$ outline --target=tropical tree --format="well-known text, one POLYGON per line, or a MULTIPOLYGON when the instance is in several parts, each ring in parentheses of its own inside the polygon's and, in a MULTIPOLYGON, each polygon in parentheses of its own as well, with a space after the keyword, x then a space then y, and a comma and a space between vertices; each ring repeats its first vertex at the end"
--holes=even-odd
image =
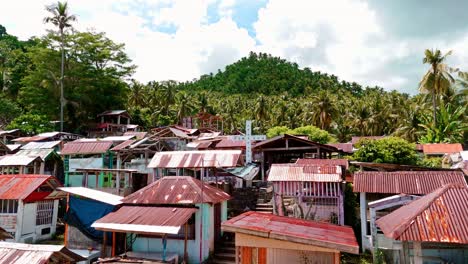
POLYGON ((468 125, 464 119, 466 114, 467 108, 466 106, 455 106, 449 103, 445 104, 441 104, 437 112, 438 123, 435 125, 432 123, 421 124, 420 126, 426 130, 425 135, 420 138, 420 143, 440 143, 444 142, 453 143, 462 143, 464 140, 464 136, 468 129, 468 125))
POLYGON ((179 124, 183 124, 182 123, 183 118, 188 116, 193 113, 192 112, 195 107, 192 103, 192 98, 185 92, 179 92, 176 97, 177 117, 179 124))
POLYGON ((60 86, 60 131, 63 131, 63 110, 65 102, 63 82, 64 76, 65 53, 64 46, 65 42, 64 37, 64 32, 66 28, 70 28, 72 25, 70 23, 76 21, 76 15, 69 14, 68 3, 59 1, 57 4, 51 5, 46 7, 46 9, 50 14, 52 16, 44 18, 44 23, 50 23, 57 27, 58 27, 61 41, 61 63, 60 86))
POLYGON ((319 126, 322 130, 328 130, 330 127, 332 121, 337 112, 334 100, 331 95, 326 91, 321 91, 317 95, 313 97, 314 101, 315 108, 314 115, 315 124, 319 126))
POLYGON ((410 143, 402 138, 394 137, 382 138, 384 139, 374 140, 364 139, 358 142, 356 146, 359 149, 353 153, 353 158, 358 161, 366 162, 387 163, 397 164, 414 165, 418 163, 419 159, 414 143, 410 143))
POLYGON ((452 84, 454 82, 454 78, 451 76, 449 67, 444 63, 447 57, 452 54, 452 50, 443 55, 440 50, 433 50, 425 49, 425 56, 423 59, 423 64, 429 64, 430 68, 419 83, 419 90, 422 92, 432 93, 433 120, 434 126, 437 126, 437 102, 437 96, 446 92, 452 84))

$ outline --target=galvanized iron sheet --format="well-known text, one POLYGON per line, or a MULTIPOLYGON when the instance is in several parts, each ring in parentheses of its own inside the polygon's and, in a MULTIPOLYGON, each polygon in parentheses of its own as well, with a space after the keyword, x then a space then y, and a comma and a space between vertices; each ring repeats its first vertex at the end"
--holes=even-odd
POLYGON ((61 152, 61 155, 86 154, 99 154, 104 153, 110 149, 113 143, 112 142, 102 141, 98 141, 96 142, 70 142, 64 145, 64 147, 61 152))
POLYGON ((369 172, 356 172, 354 176, 354 192, 378 193, 401 194, 399 193, 410 194, 418 194, 420 195, 427 194, 446 184, 453 183, 467 185, 462 172, 458 171, 409 171, 387 172, 367 171, 369 172))
POLYGON ((230 199, 230 196, 226 193, 217 188, 204 183, 202 189, 202 182, 192 177, 186 176, 166 176, 136 192, 129 195, 121 201, 125 204, 179 204, 218 203, 230 199))
POLYGON ((347 169, 348 169, 349 165, 349 163, 347 159, 298 159, 296 162, 296 164, 303 165, 312 165, 321 166, 325 165, 332 166, 341 166, 347 169))
POLYGON ((22 150, 41 149, 52 149, 59 145, 60 145, 61 141, 50 141, 46 142, 30 142, 27 144, 21 147, 22 150))
POLYGON ((359 246, 357 242, 352 228, 347 226, 340 226, 327 223, 319 222, 269 214, 250 211, 222 223, 222 229, 226 231, 235 232, 281 240, 335 249, 349 253, 358 254, 359 246))
POLYGON ((285 181, 294 182, 292 181, 301 182, 341 182, 341 166, 324 166, 305 165, 297 164, 273 164, 270 169, 268 176, 268 181, 272 182, 285 181))
POLYGON ((407 205, 402 207, 387 215, 377 220, 376 223, 381 229, 385 235, 396 240, 409 241, 455 243, 468 244, 468 189, 466 185, 457 185, 451 184, 440 188, 433 192, 407 205))
POLYGON ((41 159, 40 157, 36 155, 32 156, 18 155, 6 155, 1 157, 0 162, 0 166, 26 166, 30 164, 35 161, 40 161, 41 159))
POLYGON ((166 207, 127 206, 123 206, 118 210, 107 215, 93 223, 91 226, 98 230, 111 231, 122 231, 147 234, 152 233, 159 234, 163 233, 176 234, 182 225, 184 225, 188 220, 197 210, 196 208, 166 207))
POLYGON ((48 175, 41 175, 23 174, 20 175, 0 175, 0 199, 10 199, 21 200, 25 199, 41 186, 47 182, 51 185, 55 187, 61 186, 56 178, 52 176, 48 175))
POLYGON ((439 144, 424 144, 422 145, 423 151, 424 154, 429 155, 441 155, 454 153, 458 153, 464 149, 460 143, 451 144, 445 143, 441 143, 439 144))
POLYGON ((150 168, 203 168, 226 167, 234 167, 238 165, 239 158, 241 155, 241 150, 205 150, 203 151, 175 151, 159 152, 155 154, 148 166, 150 168))

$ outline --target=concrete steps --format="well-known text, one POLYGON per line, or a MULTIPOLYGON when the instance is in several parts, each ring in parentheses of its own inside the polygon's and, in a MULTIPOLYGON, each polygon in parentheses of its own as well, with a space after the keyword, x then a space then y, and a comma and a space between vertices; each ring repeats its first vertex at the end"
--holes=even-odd
POLYGON ((224 240, 220 242, 219 241, 219 246, 216 247, 212 261, 209 263, 218 264, 235 264, 235 242, 233 241, 228 241, 224 240))
POLYGON ((273 213, 273 206, 271 202, 265 203, 262 201, 258 201, 260 202, 257 202, 255 211, 257 212, 264 213, 273 213))

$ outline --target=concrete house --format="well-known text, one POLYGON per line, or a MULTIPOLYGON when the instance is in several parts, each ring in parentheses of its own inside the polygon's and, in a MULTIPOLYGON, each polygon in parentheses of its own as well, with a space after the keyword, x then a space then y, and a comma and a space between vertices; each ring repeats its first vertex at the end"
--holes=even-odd
MULTIPOLYGON (((92 225, 95 229, 112 233, 114 238, 116 233, 125 233, 133 238, 129 240, 127 256, 155 260, 171 261, 177 263, 178 259, 183 259, 191 263, 200 263, 208 258, 210 252, 214 250, 215 243, 221 236, 221 222, 227 219, 227 201, 231 197, 222 191, 190 176, 168 176, 160 179, 140 190, 122 199, 122 207, 98 220, 92 225)), ((116 251, 116 245, 113 238, 113 257, 116 251)))
POLYGON ((59 181, 55 177, 47 175, 29 175, 22 174, 18 175, 0 175, 0 227, 2 227, 14 237, 13 242, 33 243, 39 240, 51 238, 56 229, 59 197, 55 191, 60 185, 59 181))
POLYGON ((81 187, 86 185, 90 188, 99 188, 110 184, 110 179, 105 174, 91 175, 86 179, 84 172, 77 171, 77 169, 82 169, 91 168, 96 169, 113 168, 113 153, 109 151, 114 143, 110 141, 73 141, 65 144, 60 154, 63 156, 64 162, 64 170, 65 178, 64 185, 72 187, 81 187))

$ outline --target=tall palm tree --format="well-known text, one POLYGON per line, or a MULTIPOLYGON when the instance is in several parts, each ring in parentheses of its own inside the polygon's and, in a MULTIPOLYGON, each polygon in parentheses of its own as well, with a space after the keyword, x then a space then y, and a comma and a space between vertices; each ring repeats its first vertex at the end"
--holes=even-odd
POLYGON ((454 78, 450 75, 448 66, 444 62, 448 56, 452 54, 452 50, 443 55, 440 50, 433 50, 425 49, 425 56, 423 59, 423 64, 429 64, 432 66, 430 68, 424 76, 419 85, 419 90, 423 92, 430 92, 432 95, 433 119, 434 126, 436 126, 437 120, 437 109, 436 97, 447 90, 451 85, 454 81, 454 78))
POLYGON ((195 107, 192 103, 192 99, 185 91, 178 93, 175 98, 176 98, 177 112, 177 117, 179 124, 182 124, 183 118, 188 116, 193 113, 192 112, 195 107))
POLYGON ((64 64, 65 60, 64 41, 64 30, 71 27, 71 22, 76 21, 76 16, 69 13, 68 6, 67 2, 62 2, 58 1, 57 4, 51 5, 46 7, 46 9, 52 16, 44 18, 44 23, 50 23, 57 27, 58 27, 60 35, 61 41, 61 65, 60 88, 60 131, 63 131, 63 110, 65 101, 64 96, 63 80, 64 78, 64 64))
POLYGON ((329 93, 325 91, 321 91, 318 95, 314 96, 315 114, 315 123, 323 130, 328 130, 337 111, 336 109, 334 100, 329 93))

